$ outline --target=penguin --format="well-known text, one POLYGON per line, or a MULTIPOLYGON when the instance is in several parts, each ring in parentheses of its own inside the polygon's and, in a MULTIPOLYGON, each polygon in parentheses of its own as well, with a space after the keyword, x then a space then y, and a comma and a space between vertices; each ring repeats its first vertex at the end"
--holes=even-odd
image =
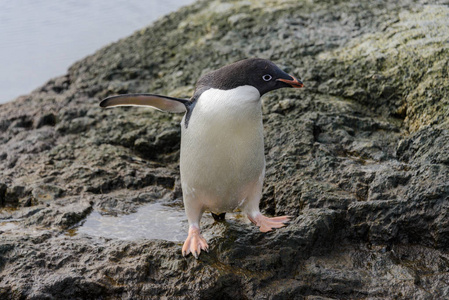
POLYGON ((301 81, 285 72, 268 59, 250 58, 233 63, 206 74, 198 80, 193 95, 190 100, 152 94, 128 94, 109 97, 100 102, 100 107, 129 106, 149 106, 162 111, 184 114, 181 125, 180 174, 184 205, 189 225, 188 236, 182 247, 182 255, 186 256, 191 253, 197 260, 202 250, 208 252, 209 246, 201 234, 200 221, 203 214, 206 210, 211 212, 215 220, 224 220, 226 212, 231 212, 240 209, 263 233, 285 226, 292 217, 288 216, 268 217, 261 214, 259 208, 265 171, 264 142, 262 116, 261 96, 271 91, 282 88, 300 88, 304 86, 301 81))

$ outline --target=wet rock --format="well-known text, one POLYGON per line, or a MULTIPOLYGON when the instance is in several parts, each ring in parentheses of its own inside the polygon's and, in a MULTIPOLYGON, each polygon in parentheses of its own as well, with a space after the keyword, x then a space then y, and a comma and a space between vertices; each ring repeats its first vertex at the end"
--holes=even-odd
POLYGON ((429 1, 314 1, 241 1, 229 2, 201 0, 74 64, 64 76, 51 80, 31 94, 0 106, 0 299, 114 298, 133 299, 158 297, 189 299, 228 298, 247 299, 323 299, 398 298, 449 299, 449 204, 449 118, 447 70, 449 61, 448 32, 449 9, 444 1, 439 4, 429 1), (111 216, 135 213, 142 205, 158 202, 179 207, 181 195, 178 163, 181 116, 147 109, 130 108, 102 109, 97 106, 101 98, 118 93, 148 92, 189 98, 200 75, 228 63, 255 56, 271 59, 289 72, 302 78, 306 86, 301 90, 279 90, 263 97, 266 164, 266 177, 261 207, 266 214, 288 214, 293 217, 289 226, 264 235, 243 218, 235 217, 215 224, 210 216, 203 217, 204 233, 212 248, 197 259, 181 256, 181 243, 158 240, 125 240, 90 236, 77 231, 93 210, 111 216))
POLYGON ((40 202, 52 202, 57 198, 62 196, 64 192, 65 191, 61 188, 57 186, 47 185, 41 185, 36 187, 32 190, 32 194, 35 199, 40 202))

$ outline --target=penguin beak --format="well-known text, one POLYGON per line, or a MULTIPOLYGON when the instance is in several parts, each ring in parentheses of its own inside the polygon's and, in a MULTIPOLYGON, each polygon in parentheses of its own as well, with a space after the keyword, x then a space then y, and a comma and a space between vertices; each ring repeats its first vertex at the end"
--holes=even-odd
POLYGON ((304 85, 301 81, 290 75, 287 75, 292 79, 287 79, 281 78, 277 79, 277 81, 281 81, 288 84, 289 85, 294 88, 300 88, 304 87, 304 85))

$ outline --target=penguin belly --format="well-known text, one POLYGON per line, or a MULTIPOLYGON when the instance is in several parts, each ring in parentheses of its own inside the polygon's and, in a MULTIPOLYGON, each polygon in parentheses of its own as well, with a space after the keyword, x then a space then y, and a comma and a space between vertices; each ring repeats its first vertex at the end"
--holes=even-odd
POLYGON ((229 212, 245 205, 250 195, 254 193, 255 187, 260 189, 263 179, 265 166, 262 115, 259 91, 252 86, 244 86, 229 90, 210 89, 204 92, 197 101, 190 117, 187 128, 184 119, 182 123, 180 169, 184 201, 186 206, 200 204, 202 210, 207 209, 215 213, 229 212))

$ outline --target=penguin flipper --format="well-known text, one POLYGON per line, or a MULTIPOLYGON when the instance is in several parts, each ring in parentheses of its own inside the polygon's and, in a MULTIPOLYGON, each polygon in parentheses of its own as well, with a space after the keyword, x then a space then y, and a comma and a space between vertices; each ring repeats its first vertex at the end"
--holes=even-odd
POLYGON ((100 102, 100 107, 129 106, 143 106, 152 107, 159 110, 168 112, 177 113, 182 113, 187 111, 186 104, 188 106, 189 100, 165 96, 150 94, 123 94, 125 95, 112 96, 105 99, 100 102))

